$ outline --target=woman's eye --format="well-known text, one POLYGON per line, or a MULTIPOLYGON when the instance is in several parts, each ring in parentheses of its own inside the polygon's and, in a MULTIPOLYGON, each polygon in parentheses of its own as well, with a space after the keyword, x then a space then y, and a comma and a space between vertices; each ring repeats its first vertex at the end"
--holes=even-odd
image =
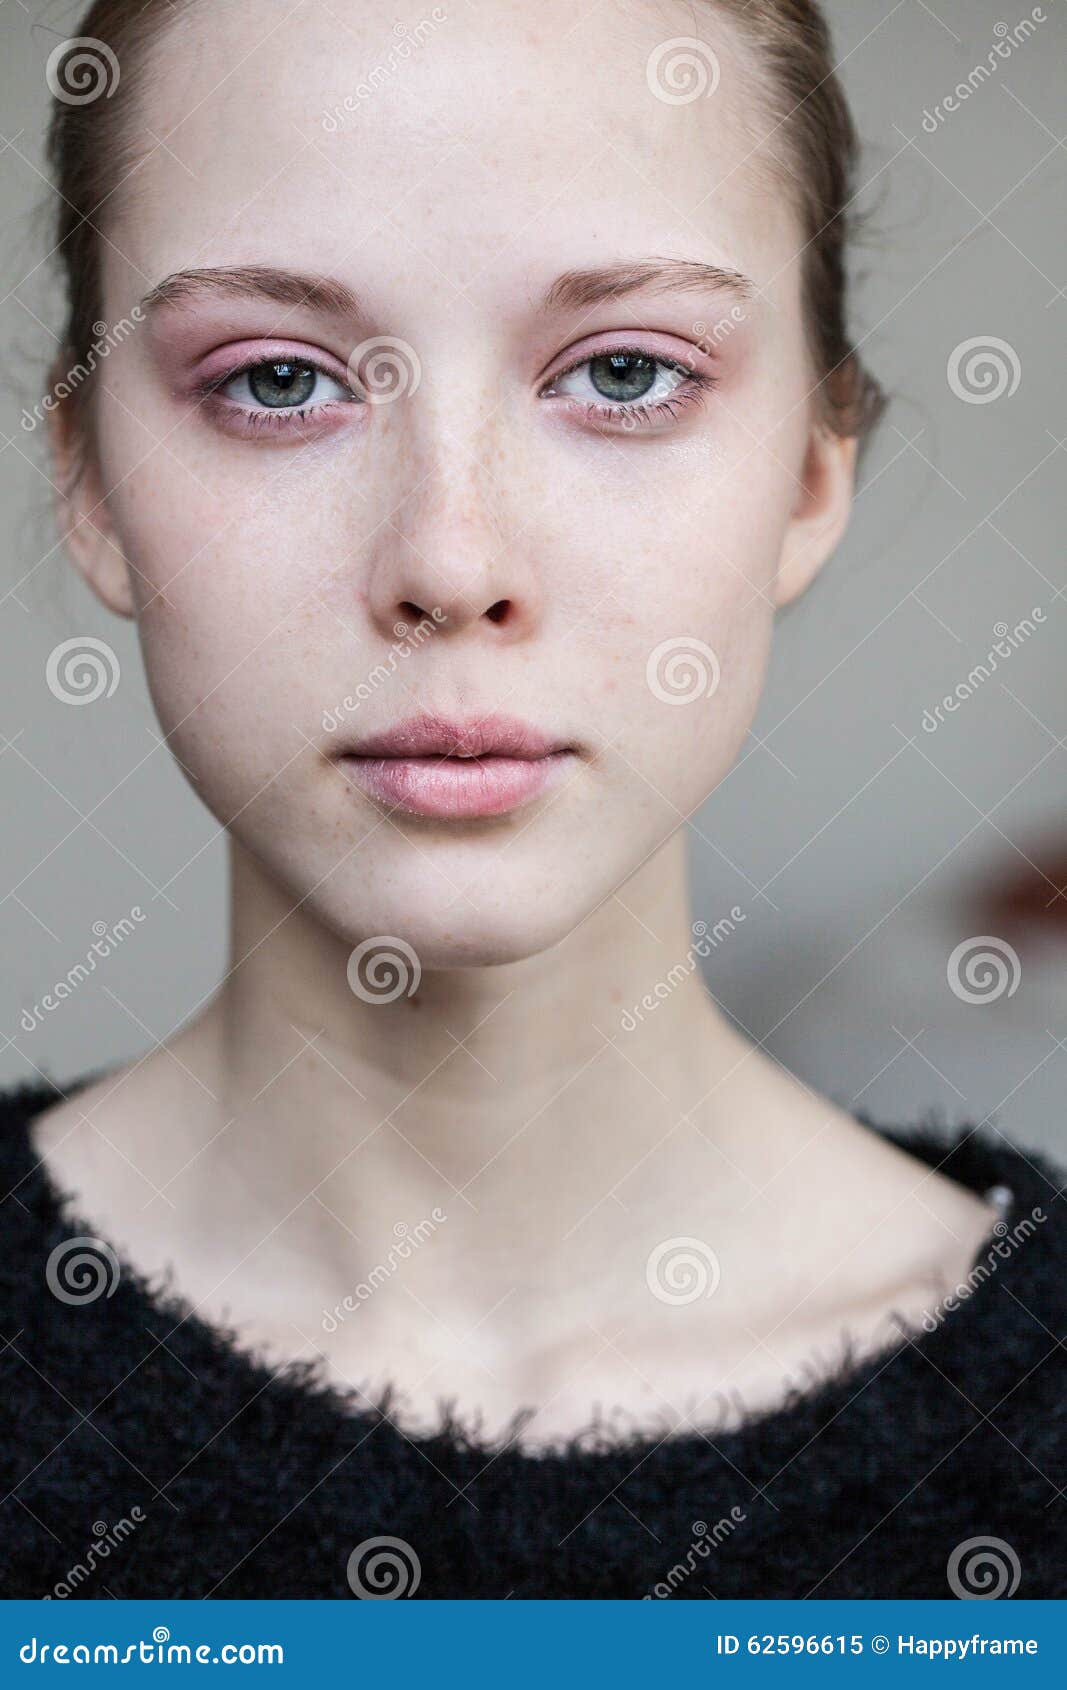
POLYGON ((592 356, 553 380, 548 390, 548 394, 578 398, 620 407, 640 405, 653 406, 666 400, 685 382, 692 379, 694 372, 678 364, 637 351, 619 350, 592 356))
POLYGON ((279 360, 260 363, 239 372, 222 384, 216 391, 239 404, 271 410, 295 409, 342 400, 350 400, 355 396, 344 384, 317 367, 304 361, 279 360))

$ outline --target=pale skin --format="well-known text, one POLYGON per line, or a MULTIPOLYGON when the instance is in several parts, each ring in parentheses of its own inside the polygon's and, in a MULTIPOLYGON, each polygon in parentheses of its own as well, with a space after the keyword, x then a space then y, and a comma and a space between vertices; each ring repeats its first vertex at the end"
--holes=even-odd
MULTIPOLYGON (((744 42, 711 7, 698 9, 722 70, 714 98, 679 106, 653 96, 644 69, 659 42, 692 32, 692 8, 641 4, 585 26, 561 0, 529 7, 507 0, 447 19, 334 131, 320 121, 381 57, 395 18, 385 4, 300 9, 242 0, 161 41, 144 121, 165 138, 113 200, 103 269, 109 323, 153 294, 147 322, 114 352, 92 400, 92 454, 76 486, 69 478, 77 424, 61 412, 54 438, 69 550, 105 605, 138 621, 153 700, 172 749, 231 841, 231 959, 223 984, 165 1043, 43 1114, 35 1142, 76 1213, 151 1277, 165 1271, 201 1317, 225 1321, 274 1365, 321 1353, 327 1378, 363 1406, 389 1384, 403 1425, 429 1428, 443 1399, 494 1437, 527 1409, 522 1446, 538 1450, 604 1416, 619 1430, 686 1430, 776 1404, 842 1355, 884 1348, 963 1277, 997 1216, 982 1200, 885 1142, 788 1074, 724 1015, 697 970, 676 972, 694 945, 688 898, 684 823, 735 764, 757 704, 777 612, 802 594, 841 538, 853 495, 855 444, 823 426, 801 317, 798 220, 758 138, 770 126, 744 42), (514 714, 576 747, 563 783, 504 817, 436 821, 386 809, 340 777, 322 719, 382 663, 412 607, 441 612, 433 633, 351 713, 361 732, 385 730, 415 711, 514 714), (197 380, 221 346, 321 360, 328 408, 271 435, 247 432, 248 388, 208 404, 197 380), (699 368, 715 380, 698 401, 631 425, 586 414, 588 374, 558 384, 564 367, 617 346, 699 368), (415 349, 419 386, 383 406, 337 399, 353 346, 377 334, 415 349), (348 956, 368 935, 399 935, 422 965, 415 996, 369 1003, 349 985, 348 956), (678 708, 648 685, 649 653, 679 635, 715 650, 721 676, 714 692, 678 708), (649 1290, 649 1256, 676 1238, 698 1240, 718 1262, 714 1294, 671 1304, 649 1290), (664 259, 702 265, 591 293, 552 287, 577 272, 664 259), (329 301, 283 302, 246 274, 267 269, 339 283, 329 301), (677 982, 630 1031, 622 1017, 669 977, 677 982), (396 1227, 416 1228, 443 1215, 396 1266, 396 1227), (161 282, 192 270, 212 277, 165 294, 161 282), (721 341, 707 332, 741 306, 721 341), (219 274, 246 271, 240 296, 219 274)), ((773 912, 755 898, 727 944, 773 944, 773 912)))

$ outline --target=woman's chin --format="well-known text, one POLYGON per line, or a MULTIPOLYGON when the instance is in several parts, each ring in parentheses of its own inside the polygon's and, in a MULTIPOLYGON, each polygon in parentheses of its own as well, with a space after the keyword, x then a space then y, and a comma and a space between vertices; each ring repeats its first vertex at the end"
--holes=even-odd
POLYGON ((381 940, 381 950, 387 949, 389 939, 401 940, 413 953, 421 972, 465 970, 514 964, 539 955, 561 942, 580 920, 584 910, 571 915, 554 906, 542 910, 528 902, 507 911, 484 912, 461 898, 442 901, 439 896, 417 903, 387 902, 354 910, 321 912, 342 943, 373 953, 373 940, 381 940))

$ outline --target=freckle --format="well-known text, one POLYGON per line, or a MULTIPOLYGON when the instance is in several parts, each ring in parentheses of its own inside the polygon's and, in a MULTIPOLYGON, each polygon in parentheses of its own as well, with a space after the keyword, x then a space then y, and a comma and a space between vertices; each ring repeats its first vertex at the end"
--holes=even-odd
POLYGON ((621 992, 617 989, 613 989, 610 995, 611 1001, 616 1004, 622 1001, 621 992))

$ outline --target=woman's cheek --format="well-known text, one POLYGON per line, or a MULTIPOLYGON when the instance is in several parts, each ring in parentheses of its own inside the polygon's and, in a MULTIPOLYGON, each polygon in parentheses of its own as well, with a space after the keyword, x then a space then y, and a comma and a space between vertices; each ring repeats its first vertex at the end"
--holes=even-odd
POLYGON ((735 600, 683 632, 668 635, 648 648, 643 675, 645 703, 640 715, 642 742, 633 749, 633 765, 685 815, 702 803, 735 762, 758 706, 771 647, 773 616, 761 596, 750 594, 745 605, 735 600))
POLYGON ((791 504, 780 470, 775 482, 755 474, 700 502, 679 488, 678 516, 632 554, 617 583, 615 598, 621 613, 608 633, 615 650, 609 663, 608 732, 618 731, 617 745, 639 774, 686 813, 701 802, 734 762, 758 707, 774 631, 773 585, 791 504))
POLYGON ((276 742, 281 726, 295 717, 286 694, 286 619, 275 559, 257 539, 256 530, 236 532, 213 502, 173 504, 162 494, 140 522, 141 499, 134 495, 120 517, 120 535, 131 566, 139 635, 148 688, 160 726, 199 794, 220 817, 238 808, 291 752, 276 742))

